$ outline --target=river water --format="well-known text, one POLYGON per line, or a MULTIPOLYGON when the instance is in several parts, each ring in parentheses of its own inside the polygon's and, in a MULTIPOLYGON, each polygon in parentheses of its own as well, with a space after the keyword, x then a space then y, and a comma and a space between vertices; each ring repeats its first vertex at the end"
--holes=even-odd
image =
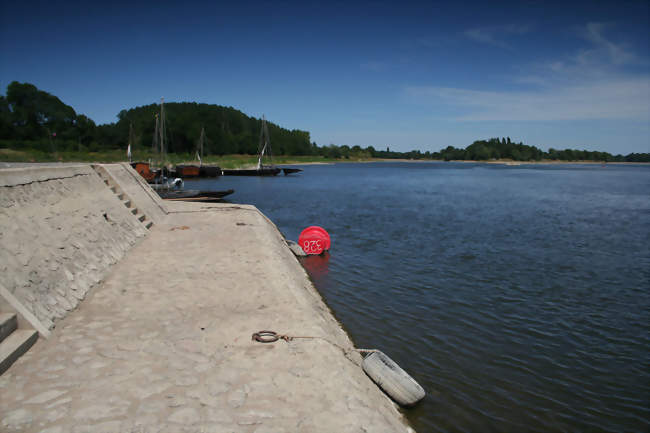
POLYGON ((330 256, 312 256, 303 262, 318 289, 359 348, 379 348, 396 361, 424 387, 428 395, 417 407, 403 411, 419 433, 463 431, 473 432, 646 431, 650 430, 650 167, 613 165, 500 165, 434 162, 430 163, 375 163, 302 166, 303 174, 277 178, 227 177, 186 182, 186 188, 237 190, 230 202, 254 204, 274 221, 287 238, 296 240, 303 227, 320 224, 332 235, 330 256))

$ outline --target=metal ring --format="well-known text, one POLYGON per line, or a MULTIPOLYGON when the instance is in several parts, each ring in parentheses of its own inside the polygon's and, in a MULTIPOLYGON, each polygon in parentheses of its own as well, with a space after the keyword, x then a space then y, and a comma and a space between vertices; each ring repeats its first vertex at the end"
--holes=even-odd
POLYGON ((276 332, 270 331, 260 331, 258 332, 253 334, 252 336, 252 340, 255 341, 263 343, 269 343, 277 341, 280 337, 276 332))

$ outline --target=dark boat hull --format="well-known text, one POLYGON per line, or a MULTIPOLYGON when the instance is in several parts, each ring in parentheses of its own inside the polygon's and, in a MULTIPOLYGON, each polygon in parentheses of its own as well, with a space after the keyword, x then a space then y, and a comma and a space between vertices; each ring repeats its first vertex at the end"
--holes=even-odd
POLYGON ((202 177, 217 177, 221 176, 222 172, 221 168, 218 166, 208 166, 202 165, 199 171, 199 175, 202 177))
POLYGON ((264 168, 262 169, 238 169, 222 170, 224 176, 275 176, 281 172, 281 168, 264 168))
POLYGON ((192 199, 195 201, 201 201, 201 199, 210 199, 209 201, 217 200, 234 193, 234 190, 230 189, 229 190, 219 191, 210 191, 188 190, 161 190, 157 191, 161 198, 175 200, 181 200, 192 199))
POLYGON ((198 177, 200 173, 200 167, 193 165, 176 165, 176 176, 178 177, 185 178, 198 177))
POLYGON ((285 176, 290 174, 297 173, 302 171, 302 169, 292 168, 282 168, 282 172, 283 171, 285 176))

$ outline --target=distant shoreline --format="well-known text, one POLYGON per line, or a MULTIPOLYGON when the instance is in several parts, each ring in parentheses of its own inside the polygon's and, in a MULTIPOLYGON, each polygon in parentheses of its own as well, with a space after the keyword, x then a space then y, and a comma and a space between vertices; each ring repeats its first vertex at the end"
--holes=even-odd
POLYGON ((448 162, 461 163, 492 164, 513 166, 526 165, 566 165, 570 164, 593 165, 650 165, 650 163, 644 162, 616 162, 594 161, 584 160, 574 161, 552 160, 530 161, 496 160, 452 160, 448 161, 428 159, 397 159, 374 158, 370 159, 346 160, 323 162, 291 162, 276 164, 279 165, 328 165, 338 164, 361 163, 395 162, 416 163, 425 163, 429 162, 444 163, 448 162))
POLYGON ((578 164, 601 165, 627 165, 650 164, 645 162, 613 162, 599 161, 581 160, 575 161, 553 160, 529 161, 496 160, 485 161, 471 160, 453 160, 452 162, 478 163, 510 165, 516 166, 517 165, 532 165, 530 164, 546 165, 561 164, 559 165, 570 164, 578 164))
MULTIPOLYGON (((280 166, 315 165, 323 165, 357 163, 388 163, 392 162, 409 163, 442 163, 449 162, 483 164, 497 164, 513 166, 539 164, 546 165, 587 164, 591 165, 600 164, 635 165, 639 164, 650 165, 648 162, 636 162, 628 161, 613 162, 585 160, 568 161, 562 160, 518 161, 507 159, 485 160, 455 160, 447 161, 440 159, 371 158, 373 157, 341 159, 311 155, 295 156, 277 155, 274 159, 275 165, 280 166)), ((4 148, 0 148, 0 163, 100 163, 125 162, 125 152, 121 149, 115 149, 108 152, 81 152, 65 151, 52 153, 30 150, 16 150, 4 148)), ((254 168, 257 164, 257 155, 230 154, 228 155, 210 155, 203 158, 204 165, 217 165, 223 168, 231 169, 236 168, 254 168)), ((185 154, 167 154, 166 164, 198 164, 193 155, 185 154)), ((146 161, 156 157, 149 152, 135 151, 133 157, 133 161, 146 161)))

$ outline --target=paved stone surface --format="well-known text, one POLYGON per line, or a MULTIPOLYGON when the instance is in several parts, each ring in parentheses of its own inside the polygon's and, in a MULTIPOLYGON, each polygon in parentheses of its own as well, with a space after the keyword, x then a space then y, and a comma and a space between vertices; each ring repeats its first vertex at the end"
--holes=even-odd
POLYGON ((356 364, 361 358, 354 351, 346 357, 340 347, 351 350, 352 344, 329 312, 303 270, 271 222, 252 207, 228 205, 174 204, 165 218, 153 227, 149 235, 113 266, 104 281, 92 288, 78 308, 59 321, 50 339, 42 339, 0 378, 0 431, 53 432, 235 432, 254 433, 303 432, 410 432, 395 405, 370 381, 356 364), (251 334, 264 328, 291 335, 321 336, 329 340, 305 339, 264 344, 251 342, 251 334))
POLYGON ((78 165, 46 165, 0 170, 0 284, 12 294, 38 319, 45 329, 50 329, 78 305, 92 286, 98 283, 132 246, 146 235, 147 230, 109 189, 90 166, 78 165))

